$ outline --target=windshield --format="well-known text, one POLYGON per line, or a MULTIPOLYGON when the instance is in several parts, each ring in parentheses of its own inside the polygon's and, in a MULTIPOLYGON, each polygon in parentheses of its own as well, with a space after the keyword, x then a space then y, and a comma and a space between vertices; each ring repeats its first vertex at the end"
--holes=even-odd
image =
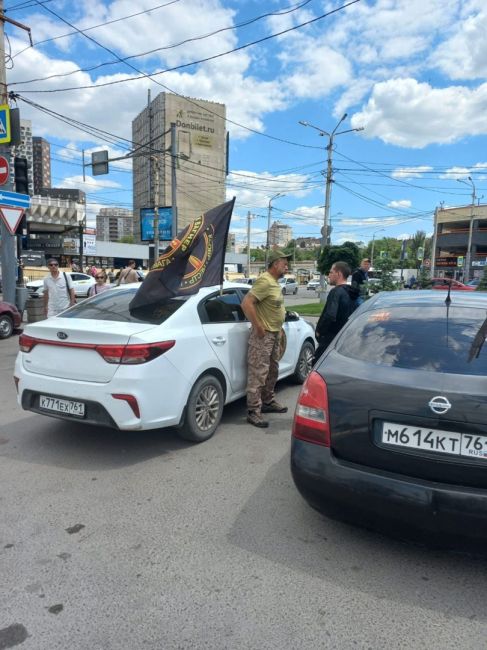
POLYGON ((342 355, 380 365, 468 375, 487 375, 487 345, 478 349, 478 357, 472 358, 471 349, 485 320, 486 313, 485 309, 448 306, 443 304, 429 307, 396 307, 364 313, 352 321, 337 346, 337 351, 342 355))
POLYGON ((143 314, 139 308, 137 318, 132 315, 129 310, 129 305, 139 287, 132 287, 125 289, 117 289, 106 291, 80 303, 58 316, 64 318, 76 318, 135 323, 148 323, 158 325, 165 321, 184 304, 188 297, 173 298, 162 304, 148 309, 143 314))

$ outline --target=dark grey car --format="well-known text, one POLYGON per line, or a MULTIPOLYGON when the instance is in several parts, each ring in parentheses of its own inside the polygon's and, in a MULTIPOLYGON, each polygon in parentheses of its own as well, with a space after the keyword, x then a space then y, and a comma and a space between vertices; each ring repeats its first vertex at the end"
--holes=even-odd
POLYGON ((402 536, 417 537, 427 541, 455 543, 466 538, 481 542, 487 540, 487 345, 483 345, 487 329, 487 294, 452 292, 450 303, 435 291, 379 293, 357 310, 322 357, 304 385, 298 403, 293 425, 291 468, 296 486, 310 504, 325 513, 373 528, 387 529, 402 536))

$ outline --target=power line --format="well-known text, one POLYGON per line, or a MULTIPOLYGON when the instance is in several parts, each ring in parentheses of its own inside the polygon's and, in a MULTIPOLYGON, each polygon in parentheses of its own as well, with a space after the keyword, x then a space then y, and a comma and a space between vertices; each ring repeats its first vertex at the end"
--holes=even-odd
MULTIPOLYGON (((142 76, 128 78, 115 81, 76 87, 44 90, 33 90, 25 89, 22 91, 30 94, 35 93, 40 93, 63 92, 71 90, 78 90, 92 88, 98 88, 140 79, 144 78, 148 78, 168 91, 180 97, 184 96, 158 81, 154 77, 165 72, 163 71, 157 73, 149 74, 143 73, 127 61, 123 61, 117 54, 80 30, 50 9, 44 8, 49 12, 87 38, 116 57, 120 61, 137 72, 142 76)), ((350 0, 349 2, 339 7, 317 17, 305 22, 238 47, 224 53, 199 61, 202 62, 223 56, 238 51, 245 49, 251 46, 280 36, 323 19, 361 1, 362 0, 350 0)), ((293 142, 263 133, 222 116, 208 109, 207 111, 226 122, 253 133, 273 140, 300 147, 316 149, 322 149, 322 147, 293 142)), ((187 98, 183 98, 200 109, 203 108, 197 102, 187 98)), ((191 64, 184 64, 183 68, 199 62, 194 62, 191 64)), ((41 5, 41 0, 34 0, 37 4, 41 5)))
MULTIPOLYGON (((180 2, 182 0, 170 0, 170 1, 142 11, 132 14, 84 28, 83 32, 90 31, 100 27, 109 25, 141 15, 180 2)), ((77 31, 73 31, 68 33, 45 39, 40 41, 34 42, 33 47, 36 46, 64 38, 77 34, 77 31)), ((13 59, 32 47, 32 46, 29 46, 16 53, 13 59)), ((34 2, 27 6, 37 6, 34 2)), ((51 0, 47 0, 49 3, 51 0)), ((41 3, 45 5, 45 2, 41 3)))

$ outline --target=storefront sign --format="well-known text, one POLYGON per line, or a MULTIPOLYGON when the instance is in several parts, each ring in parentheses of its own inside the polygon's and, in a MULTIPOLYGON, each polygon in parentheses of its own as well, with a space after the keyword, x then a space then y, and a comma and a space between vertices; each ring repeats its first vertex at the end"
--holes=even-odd
MULTIPOLYGON (((159 221, 159 241, 170 241, 172 238, 172 207, 160 207, 158 211, 159 221)), ((154 238, 154 208, 141 208, 140 213, 141 241, 152 241, 154 238)))
POLYGON ((457 267, 457 257, 449 256, 447 257, 442 257, 436 258, 435 262, 435 266, 438 267, 457 267))
POLYGON ((476 260, 472 261, 472 266, 475 267, 483 267, 487 266, 487 258, 484 260, 476 260))
POLYGON ((62 248, 62 237, 51 237, 49 238, 45 237, 37 238, 29 237, 29 249, 41 249, 45 250, 60 249, 62 248))

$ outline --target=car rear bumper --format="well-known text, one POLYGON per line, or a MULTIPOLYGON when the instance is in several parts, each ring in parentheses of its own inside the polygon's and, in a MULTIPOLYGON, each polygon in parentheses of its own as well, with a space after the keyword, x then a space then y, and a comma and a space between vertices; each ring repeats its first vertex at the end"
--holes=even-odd
POLYGON ((291 453, 291 470, 296 487, 312 507, 332 517, 361 525, 365 527, 392 533, 397 536, 450 547, 462 542, 478 542, 483 549, 487 535, 487 491, 483 490, 426 481, 412 477, 398 475, 337 460, 329 448, 293 439, 291 453))

